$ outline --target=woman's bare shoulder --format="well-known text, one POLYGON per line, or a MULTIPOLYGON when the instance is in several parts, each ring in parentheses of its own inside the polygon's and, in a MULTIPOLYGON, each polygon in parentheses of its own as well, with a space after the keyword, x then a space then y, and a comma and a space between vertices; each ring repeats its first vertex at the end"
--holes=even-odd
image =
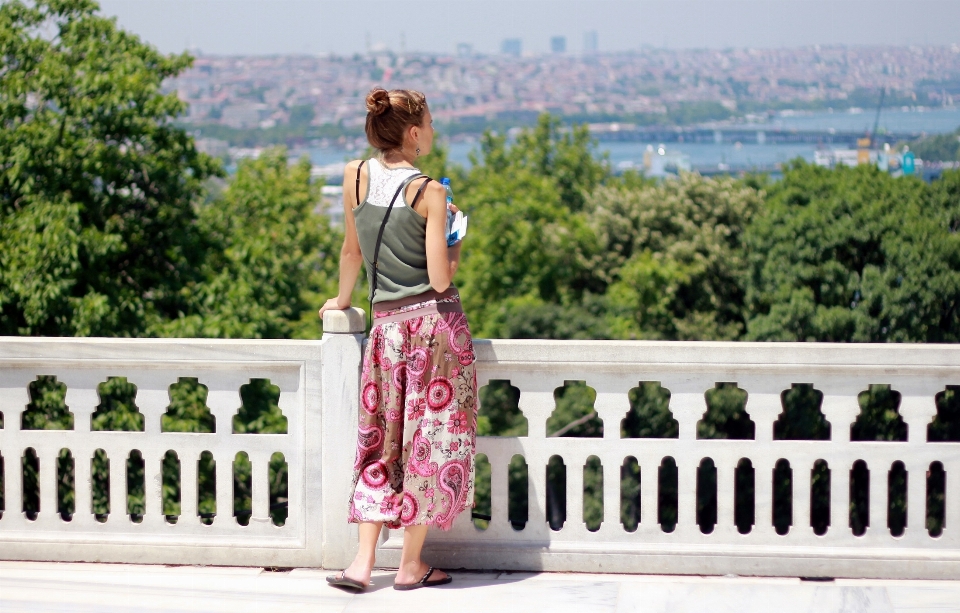
POLYGON ((347 162, 345 166, 345 174, 351 173, 356 173, 356 172, 360 166, 360 164, 365 162, 366 160, 357 159, 347 162))

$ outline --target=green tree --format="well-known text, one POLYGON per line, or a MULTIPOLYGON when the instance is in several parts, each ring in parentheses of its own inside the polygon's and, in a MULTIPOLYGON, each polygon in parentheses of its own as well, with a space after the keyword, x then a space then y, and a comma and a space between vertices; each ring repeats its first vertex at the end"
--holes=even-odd
POLYGON ((745 329, 743 307, 744 293, 741 278, 745 270, 742 240, 746 228, 763 203, 763 193, 736 179, 709 179, 687 173, 676 179, 655 184, 645 183, 599 187, 592 195, 589 222, 597 237, 596 257, 592 260, 593 274, 609 286, 605 294, 606 333, 611 337, 680 340, 732 340, 740 337, 745 329))
POLYGON ((954 173, 946 173, 943 185, 930 189, 917 179, 897 179, 868 166, 828 170, 798 161, 785 171, 784 180, 770 186, 766 208, 746 232, 745 243, 749 268, 745 283, 747 307, 750 312, 747 337, 756 340, 847 341, 870 342, 954 342, 960 338, 960 237, 956 233, 958 180, 954 173))
POLYGON ((186 108, 174 93, 162 94, 161 83, 191 65, 189 55, 165 56, 97 13, 98 5, 90 0, 11 0, 0 5, 0 253, 0 334, 75 336, 142 336, 150 320, 176 317, 184 302, 180 290, 196 278, 202 249, 196 230, 195 204, 200 200, 203 180, 221 171, 214 160, 196 151, 191 137, 170 122, 186 108))
POLYGON ((203 277, 182 290, 185 306, 179 317, 170 321, 158 320, 150 331, 163 336, 244 338, 316 338, 320 331, 315 309, 324 296, 335 291, 331 284, 336 278, 337 257, 342 235, 331 227, 327 218, 313 211, 319 200, 318 188, 310 180, 310 163, 305 159, 290 166, 285 148, 268 149, 256 160, 243 161, 220 198, 205 205, 199 212, 199 228, 211 248, 203 265, 203 277))
POLYGON ((458 201, 470 216, 471 233, 464 245, 462 270, 457 279, 475 330, 483 337, 585 338, 602 334, 590 312, 590 294, 603 290, 590 275, 588 261, 596 243, 583 211, 587 197, 608 175, 607 165, 592 155, 592 143, 585 128, 562 133, 556 120, 544 115, 536 127, 520 134, 511 146, 504 137, 486 133, 458 201))
POLYGON ((960 128, 952 133, 946 134, 937 134, 924 137, 910 143, 910 149, 915 153, 918 158, 928 161, 960 161, 960 128))

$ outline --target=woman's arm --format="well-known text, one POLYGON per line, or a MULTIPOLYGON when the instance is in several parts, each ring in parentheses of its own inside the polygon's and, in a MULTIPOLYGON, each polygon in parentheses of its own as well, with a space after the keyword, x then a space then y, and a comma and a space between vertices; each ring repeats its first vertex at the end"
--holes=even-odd
POLYGON ((351 304, 352 293, 360 271, 363 265, 363 260, 358 239, 353 211, 356 205, 355 179, 359 162, 355 161, 348 163, 344 171, 343 194, 344 218, 344 241, 341 250, 339 269, 339 292, 337 297, 328 299, 318 313, 321 319, 326 310, 341 310, 348 308, 351 304))
POLYGON ((426 210, 427 225, 426 234, 426 248, 428 275, 431 286, 435 291, 442 292, 449 288, 459 264, 460 254, 460 243, 448 248, 446 240, 446 220, 447 216, 446 191, 443 186, 435 182, 431 182, 427 187, 424 194, 424 202, 426 210))

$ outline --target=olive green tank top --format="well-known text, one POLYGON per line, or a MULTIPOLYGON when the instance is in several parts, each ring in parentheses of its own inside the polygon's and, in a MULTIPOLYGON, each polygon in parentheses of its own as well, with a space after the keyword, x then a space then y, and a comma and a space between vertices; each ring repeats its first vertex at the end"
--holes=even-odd
POLYGON ((424 176, 417 168, 387 168, 379 160, 372 158, 367 163, 369 182, 366 198, 353 211, 362 255, 366 266, 368 281, 371 285, 368 298, 373 297, 375 304, 384 301, 411 297, 431 290, 428 274, 425 243, 426 233, 426 219, 414 210, 406 200, 406 188, 413 180, 424 176), (401 191, 395 202, 384 230, 379 254, 378 286, 374 296, 372 285, 373 260, 378 233, 393 196, 402 185, 401 191))

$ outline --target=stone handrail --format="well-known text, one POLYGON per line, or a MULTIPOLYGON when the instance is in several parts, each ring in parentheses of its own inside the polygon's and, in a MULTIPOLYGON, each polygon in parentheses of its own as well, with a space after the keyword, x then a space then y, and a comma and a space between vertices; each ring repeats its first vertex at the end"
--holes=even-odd
MULTIPOLYGON (((480 437, 478 445, 491 464, 492 511, 488 529, 479 530, 465 513, 449 533, 432 532, 426 547, 431 561, 447 567, 622 572, 921 578, 960 577, 960 443, 928 443, 927 426, 936 413, 935 395, 960 382, 960 346, 942 345, 477 340, 479 384, 505 379, 520 390, 519 408, 529 423, 526 437, 480 437), (630 409, 628 391, 643 381, 656 381, 670 391, 669 409, 679 424, 678 439, 621 439, 619 424, 630 409), (857 395, 873 384, 888 384, 901 395, 899 411, 909 430, 906 442, 851 442, 850 427, 860 412, 857 395), (707 410, 704 393, 720 382, 734 382, 748 394, 746 411, 756 427, 753 440, 698 440, 697 424, 707 410), (831 440, 773 440, 773 425, 783 410, 780 393, 799 383, 811 384, 823 394, 822 411, 831 426, 831 440), (555 408, 554 390, 570 381, 584 381, 596 391, 595 411, 604 424, 604 438, 547 437, 546 422, 555 408), (551 530, 546 517, 546 465, 552 456, 560 456, 567 468, 567 516, 561 530, 551 530), (734 525, 734 469, 746 457, 755 469, 754 527, 744 535, 734 525), (527 523, 517 531, 508 520, 507 467, 515 455, 523 456, 529 468, 527 523), (668 533, 657 523, 658 468, 667 456, 677 461, 678 483, 677 528, 668 533), (706 457, 716 464, 717 525, 705 535, 696 522, 697 469, 706 457), (887 474, 894 462, 902 462, 907 472, 907 521, 903 535, 893 536, 887 526, 887 474), (869 528, 859 537, 849 528, 850 470, 859 459, 869 466, 869 528), (583 521, 583 466, 591 455, 601 461, 604 517, 598 530, 590 532, 583 521), (635 458, 640 468, 640 522, 633 533, 620 524, 620 470, 626 458, 635 458), (780 459, 792 467, 792 527, 779 535, 772 525, 773 469, 780 459), (943 533, 932 537, 926 530, 927 471, 938 461, 947 474, 943 533), (811 468, 822 459, 830 470, 829 528, 820 536, 811 529, 811 468)), ((356 528, 344 523, 354 455, 362 311, 328 313, 322 341, 210 341, 206 340, 0 339, 0 407, 6 420, 0 438, 6 478, 6 508, 0 521, 0 559, 23 559, 341 567, 355 554, 356 528), (89 474, 79 469, 98 447, 117 459, 138 448, 148 462, 148 509, 140 525, 117 513, 101 524, 79 510, 90 505, 89 474), (190 459, 209 449, 217 461, 218 516, 209 527, 192 519, 196 502, 184 494, 181 521, 165 524, 158 508, 160 457, 169 448, 190 459), (289 422, 287 435, 238 435, 224 427, 240 405, 238 387, 253 377, 268 378, 281 389, 280 406, 289 422), (159 417, 167 403, 167 386, 184 376, 198 377, 211 390, 208 402, 217 419, 217 434, 160 433, 159 417), (20 431, 18 416, 26 403, 26 384, 38 374, 54 374, 67 385, 67 403, 76 417, 74 431, 20 431), (125 376, 138 386, 137 404, 146 417, 146 432, 89 432, 89 416, 97 403, 95 387, 109 376, 125 376), (69 524, 50 512, 55 484, 44 464, 65 446, 77 460, 77 514, 69 524), (248 451, 253 463, 253 521, 240 527, 230 514, 230 460, 237 451, 248 451), (281 528, 267 520, 265 462, 274 451, 282 451, 289 466, 289 518, 281 528), (18 513, 19 459, 29 446, 40 456, 41 510, 35 522, 18 513)), ((385 531, 379 564, 398 562, 401 536, 385 531)), ((122 479, 110 479, 111 499, 123 499, 122 479)), ((183 469, 184 492, 197 473, 183 469)))

